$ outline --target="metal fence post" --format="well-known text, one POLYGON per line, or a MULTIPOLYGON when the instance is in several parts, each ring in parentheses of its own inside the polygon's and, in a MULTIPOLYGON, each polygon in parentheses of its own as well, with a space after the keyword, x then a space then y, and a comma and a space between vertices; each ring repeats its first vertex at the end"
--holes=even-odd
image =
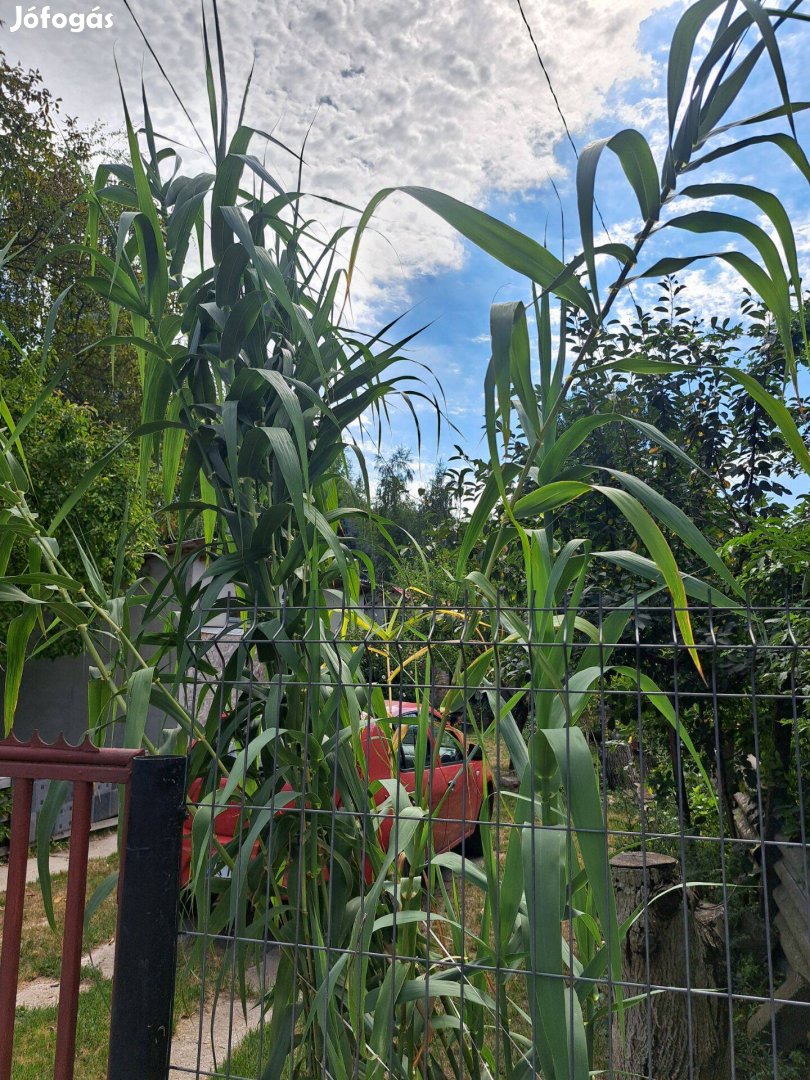
POLYGON ((171 1040, 173 998, 176 958, 181 832, 184 809, 186 761, 181 757, 143 757, 133 761, 119 907, 109 1054, 108 1080, 166 1080, 171 1040))
POLYGON ((8 883, 3 926, 2 949, 0 953, 0 1068, 0 1080, 10 1080, 12 1065, 13 1037, 26 879, 26 865, 28 853, 28 824, 30 819, 33 784, 32 779, 21 777, 14 780, 13 801, 8 883))

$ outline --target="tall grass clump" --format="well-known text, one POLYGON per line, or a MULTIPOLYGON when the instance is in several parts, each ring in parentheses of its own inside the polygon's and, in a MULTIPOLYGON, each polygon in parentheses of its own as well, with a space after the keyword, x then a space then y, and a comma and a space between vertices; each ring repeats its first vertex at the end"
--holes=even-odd
MULTIPOLYGON (((485 844, 484 870, 456 863, 455 872, 480 891, 486 910, 498 910, 492 925, 499 970, 495 976, 495 1027, 502 1032, 501 1075, 584 1080, 592 1068, 595 1024, 628 1008, 620 991, 622 928, 616 920, 599 775, 578 722, 610 673, 626 676, 675 729, 684 752, 693 756, 716 812, 720 812, 705 768, 668 699, 644 673, 615 663, 614 654, 638 603, 657 592, 668 592, 682 642, 701 672, 689 612, 690 596, 721 607, 738 605, 744 593, 711 545, 683 512, 645 482, 626 472, 586 464, 589 436, 604 424, 639 427, 661 450, 694 466, 678 446, 654 427, 616 412, 587 416, 565 426, 561 413, 581 374, 607 369, 654 387, 655 375, 692 370, 683 364, 600 351, 606 326, 618 300, 635 278, 660 278, 707 258, 731 265, 767 308, 785 353, 785 380, 797 376, 791 309, 803 304, 796 243, 790 216, 773 190, 711 177, 715 162, 726 168, 746 150, 771 148, 810 181, 810 165, 797 137, 794 115, 809 106, 791 100, 777 34, 790 21, 803 18, 796 2, 777 12, 749 0, 699 0, 681 15, 670 48, 667 78, 668 131, 663 161, 657 163, 644 135, 628 128, 588 146, 579 157, 576 180, 582 251, 565 264, 533 238, 442 192, 415 187, 382 190, 367 207, 354 241, 354 260, 365 228, 381 202, 397 190, 415 199, 500 262, 530 279, 532 301, 495 304, 491 311, 491 358, 485 381, 485 423, 490 469, 462 542, 456 570, 486 614, 477 626, 488 630, 491 647, 456 672, 447 708, 468 703, 473 692, 489 692, 496 734, 504 739, 521 783, 509 816, 520 828, 510 829, 505 847, 485 844), (597 243, 594 220, 597 171, 606 151, 617 158, 640 212, 633 244, 597 243), (599 500, 625 517, 637 535, 637 550, 595 551, 588 538, 567 532, 565 508, 579 499, 599 500), (600 621, 585 611, 594 559, 618 565, 639 583, 623 605, 600 621), (779 99, 755 115, 726 119, 760 65, 771 67, 779 99), (643 265, 646 250, 659 232, 706 236, 716 252, 671 256, 643 265), (522 612, 502 609, 496 583, 501 566, 511 558, 521 566, 526 585, 522 612), (666 534, 672 534, 711 577, 713 585, 680 570, 666 534), (522 677, 508 701, 494 692, 502 686, 501 663, 518 650, 522 677), (521 733, 512 713, 522 698, 532 721, 521 733), (527 313, 534 317, 538 334, 532 350, 527 313), (689 205, 708 198, 723 209, 689 205), (532 1036, 527 1044, 519 1023, 529 1023, 532 1036)), ((809 455, 785 407, 749 376, 730 366, 717 366, 720 379, 742 385, 775 421, 790 449, 807 468, 809 455)))
MULTIPOLYGON (((20 517, 13 536, 32 548, 31 571, 3 588, 40 619, 40 632, 53 636, 62 622, 78 626, 93 665, 88 697, 89 727, 99 741, 121 727, 126 744, 188 752, 192 824, 190 906, 207 936, 231 935, 243 944, 237 959, 240 977, 250 958, 249 942, 277 941, 281 948, 279 970, 265 1002, 270 1013, 261 1075, 383 1075, 412 1073, 425 1053, 435 996, 455 1023, 437 1030, 434 1050, 479 1068, 454 1001, 464 994, 465 975, 451 966, 434 991, 432 959, 447 960, 423 924, 424 883, 419 872, 431 840, 422 791, 414 802, 396 783, 368 786, 363 735, 371 711, 384 715, 381 695, 366 684, 362 635, 348 633, 363 571, 373 576, 373 565, 347 543, 352 518, 363 516, 378 535, 378 546, 393 548, 387 526, 364 505, 345 505, 347 454, 358 464, 369 493, 365 460, 351 432, 356 422, 382 421, 392 403, 426 393, 411 373, 394 373, 405 342, 391 341, 392 324, 369 336, 345 328, 337 311, 345 283, 338 250, 345 228, 328 235, 310 215, 317 201, 302 192, 303 156, 244 123, 247 89, 233 131, 217 8, 204 21, 205 76, 211 111, 210 167, 188 175, 176 150, 159 145, 144 87, 142 128, 137 131, 124 101, 127 159, 101 166, 88 193, 89 219, 87 242, 54 251, 90 266, 83 282, 109 303, 111 330, 99 344, 137 351, 143 403, 138 439, 142 485, 159 475, 165 528, 174 541, 160 579, 120 594, 119 581, 103 582, 90 552, 83 551, 87 583, 66 576, 49 532, 28 503, 24 470, 14 454, 27 414, 4 435, 7 522, 20 517), (234 839, 223 845, 212 835, 215 818, 225 805, 240 807, 234 839), (206 566, 201 579, 193 582, 184 541, 202 531, 206 566), (166 718, 163 744, 154 747, 145 733, 150 706, 166 718), (376 821, 395 804, 399 815, 389 846, 381 847, 376 821), (266 161, 273 152, 295 179, 290 187, 266 161)), ((59 521, 72 512, 99 470, 94 466, 60 509, 59 521)), ((33 628, 28 622, 12 649, 20 673, 33 628)), ((56 791, 42 822, 52 820, 61 792, 56 791)))

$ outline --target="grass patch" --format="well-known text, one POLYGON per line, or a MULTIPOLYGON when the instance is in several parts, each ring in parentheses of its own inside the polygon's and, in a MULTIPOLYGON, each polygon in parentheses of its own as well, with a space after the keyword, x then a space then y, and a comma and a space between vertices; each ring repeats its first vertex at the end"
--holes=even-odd
MULTIPOLYGON (((111 983, 94 973, 90 976, 91 988, 80 994, 77 1030, 75 1080, 102 1080, 106 1077, 110 1018, 111 983)), ((12 1080, 40 1080, 52 1073, 55 1048, 57 1008, 17 1009, 15 1028, 12 1080)))
POLYGON ((269 1035, 269 1023, 249 1032, 232 1054, 229 1059, 225 1072, 235 1080, 240 1077, 246 1080, 261 1076, 271 1048, 268 1041, 269 1035))
MULTIPOLYGON (((26 887, 19 979, 20 984, 39 978, 59 978, 61 962, 61 946, 67 886, 67 872, 52 876, 56 930, 52 930, 47 920, 39 883, 32 883, 26 887)), ((82 944, 86 952, 112 939, 115 935, 117 908, 114 892, 97 910, 82 944)), ((103 859, 93 860, 88 864, 88 898, 102 881, 118 868, 117 854, 103 859)), ((5 911, 5 894, 0 894, 0 913, 5 911)))
MULTIPOLYGON (((19 981, 21 985, 39 978, 58 980, 60 974, 62 933, 68 874, 62 873, 52 877, 56 932, 47 923, 39 883, 27 885, 25 906, 19 981)), ((79 995, 75 1080, 106 1080, 112 984, 91 967, 84 967, 82 976, 86 989, 79 995)), ((55 1048, 57 1008, 19 1008, 16 1013, 12 1080, 38 1080, 52 1074, 55 1048)), ((199 1003, 201 982, 190 946, 181 940, 179 944, 174 1009, 175 1021, 196 1011, 199 1003)), ((97 910, 83 940, 84 953, 114 938, 116 929, 117 906, 114 892, 97 910)), ((92 861, 88 865, 88 896, 118 865, 117 855, 92 861)), ((0 913, 5 909, 5 896, 0 894, 0 913)))

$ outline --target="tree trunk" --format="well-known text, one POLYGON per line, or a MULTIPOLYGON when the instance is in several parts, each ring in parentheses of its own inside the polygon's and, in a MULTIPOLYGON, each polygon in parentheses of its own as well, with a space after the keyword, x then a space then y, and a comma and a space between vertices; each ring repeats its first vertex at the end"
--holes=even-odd
POLYGON ((633 1075, 656 1080, 726 1080, 730 1076, 727 1004, 720 998, 686 992, 687 985, 691 990, 716 988, 722 942, 723 907, 700 902, 692 889, 670 888, 680 882, 679 864, 676 859, 653 852, 628 852, 611 859, 619 924, 642 908, 623 943, 623 978, 629 983, 624 996, 634 996, 650 986, 682 988, 648 995, 645 1000, 625 1009, 623 1037, 614 1013, 612 1038, 613 1076, 633 1075), (688 942, 688 968, 685 935, 688 942))
POLYGON ((602 742, 602 753, 604 764, 606 782, 609 791, 626 790, 632 788, 637 779, 633 758, 633 750, 629 743, 616 740, 608 740, 602 742))
POLYGON ((679 818, 682 814, 685 826, 691 826, 692 822, 691 811, 682 766, 682 748, 677 732, 671 728, 668 733, 670 758, 676 795, 679 807, 679 818))
POLYGON ((432 681, 430 689, 430 703, 432 708, 439 709, 448 691, 450 684, 450 672, 443 668, 437 667, 432 671, 432 681))

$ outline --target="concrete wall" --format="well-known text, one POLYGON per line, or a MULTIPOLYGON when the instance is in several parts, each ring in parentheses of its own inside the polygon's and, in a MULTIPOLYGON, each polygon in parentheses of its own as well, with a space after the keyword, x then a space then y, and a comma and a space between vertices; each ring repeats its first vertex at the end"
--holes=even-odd
MULTIPOLYGON (((88 662, 83 656, 64 656, 53 660, 39 659, 29 662, 24 671, 14 728, 14 735, 23 742, 37 732, 45 742, 54 742, 61 733, 69 743, 79 744, 87 734, 87 708, 88 662)), ((118 793, 116 784, 96 784, 94 790, 92 819, 95 824, 118 816, 118 793)), ((73 800, 70 794, 57 819, 53 834, 55 839, 69 835, 73 800)), ((46 796, 48 783, 39 780, 35 785, 32 807, 31 840, 35 837, 37 817, 46 796)), ((148 734, 155 739, 159 736, 162 726, 162 714, 150 709, 151 714, 147 724, 148 734)))
MULTIPOLYGON (((24 742, 38 731, 44 742, 54 742, 61 733, 69 743, 79 744, 87 733, 87 690, 89 679, 89 662, 84 656, 64 656, 54 659, 37 659, 28 662, 24 670, 14 725, 14 735, 24 742)), ((158 710, 151 709, 146 732, 153 739, 158 737, 162 728, 163 716, 158 710)), ((120 741, 114 736, 113 742, 120 741)))
MULTIPOLYGON (((14 726, 14 736, 25 742, 37 731, 44 742, 53 742, 62 734, 70 744, 80 744, 88 732, 87 694, 90 662, 82 655, 30 660, 24 668, 14 726)), ((93 805, 93 822, 115 818, 118 812, 118 794, 116 785, 95 786, 93 805)), ((146 729, 147 737, 159 743, 164 724, 164 713, 150 708, 146 729)), ((58 817, 53 837, 69 835, 73 799, 69 796, 58 817)), ((47 792, 47 782, 36 783, 32 808, 31 837, 35 834, 37 816, 47 792)), ((148 559, 144 569, 144 576, 152 577, 157 566, 148 559)), ((123 731, 119 726, 112 734, 112 743, 121 744, 123 731)), ((0 672, 0 697, 2 697, 3 678, 0 672)))
POLYGON ((82 742, 87 728, 87 691, 89 662, 83 656, 64 656, 53 659, 36 659, 27 663, 23 674, 13 732, 21 740, 28 740, 37 730, 45 742, 52 742, 61 732, 70 743, 82 742))

